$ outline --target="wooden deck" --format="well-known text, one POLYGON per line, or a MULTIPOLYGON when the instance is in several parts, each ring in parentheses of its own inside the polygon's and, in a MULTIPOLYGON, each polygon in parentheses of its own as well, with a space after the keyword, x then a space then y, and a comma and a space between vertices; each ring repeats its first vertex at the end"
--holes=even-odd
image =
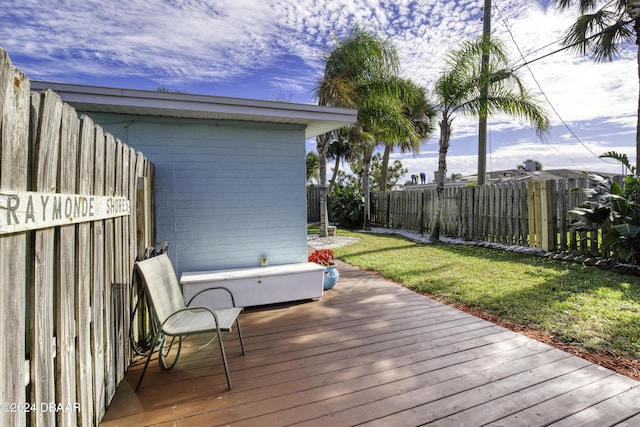
POLYGON ((141 369, 135 366, 129 370, 106 414, 102 426, 180 425, 197 426, 272 426, 301 425, 338 427, 364 424, 384 426, 413 426, 432 423, 438 426, 501 426, 540 425, 579 426, 640 426, 640 383, 629 378, 422 296, 378 277, 341 264, 341 280, 318 301, 248 311, 240 317, 248 353, 242 357, 236 335, 228 335, 225 340, 234 389, 228 392, 216 342, 199 351, 195 348, 208 340, 191 341, 174 370, 163 373, 153 361, 139 393, 132 392, 141 369))

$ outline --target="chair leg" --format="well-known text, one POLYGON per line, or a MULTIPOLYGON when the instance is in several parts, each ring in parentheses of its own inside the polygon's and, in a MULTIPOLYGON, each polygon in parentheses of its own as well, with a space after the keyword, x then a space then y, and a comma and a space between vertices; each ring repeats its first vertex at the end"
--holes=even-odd
POLYGON ((155 350, 156 346, 156 337, 153 337, 152 342, 152 347, 149 351, 143 370, 136 387, 134 392, 137 392, 141 385, 144 376, 148 367, 151 357, 155 350))
POLYGON ((228 389, 231 390, 232 388, 227 360, 226 357, 223 343, 222 338, 222 334, 220 330, 218 329, 217 331, 220 349, 224 367, 225 371, 226 378, 228 386, 228 389))
POLYGON ((243 340, 243 338, 239 322, 238 318, 236 318, 236 324, 238 332, 239 338, 241 344, 242 354, 245 355, 245 348, 243 340))

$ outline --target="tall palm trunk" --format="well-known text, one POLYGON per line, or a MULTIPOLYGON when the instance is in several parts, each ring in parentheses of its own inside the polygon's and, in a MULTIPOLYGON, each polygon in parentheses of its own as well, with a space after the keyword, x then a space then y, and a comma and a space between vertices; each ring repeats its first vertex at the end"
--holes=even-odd
POLYGON ((319 164, 320 198, 320 226, 319 237, 328 237, 327 227, 328 225, 328 215, 327 198, 328 194, 327 189, 326 175, 327 169, 327 154, 329 146, 329 133, 320 135, 316 138, 319 164))
POLYGON ((442 199, 447 168, 446 165, 446 157, 449 146, 449 142, 451 130, 451 123, 447 113, 443 112, 443 117, 439 124, 440 130, 438 168, 438 172, 436 178, 436 196, 434 212, 434 225, 430 235, 430 242, 438 242, 440 238, 441 224, 442 199))
POLYGON ((640 171, 640 19, 636 19, 634 23, 634 28, 636 35, 636 45, 638 46, 637 53, 638 83, 639 81, 638 111, 637 115, 636 136, 636 171, 640 171))
POLYGON ((341 156, 337 155, 335 159, 335 165, 333 171, 332 176, 329 183, 327 192, 329 196, 332 194, 338 174, 341 160, 341 156))
POLYGON ((385 144, 385 148, 384 152, 381 173, 381 177, 379 185, 379 191, 387 192, 388 188, 388 171, 390 155, 392 148, 392 144, 385 144))
POLYGON ((363 230, 370 230, 371 207, 370 198, 370 181, 369 177, 371 164, 371 160, 373 155, 373 148, 372 144, 367 143, 363 153, 362 176, 362 189, 364 197, 364 213, 363 230))

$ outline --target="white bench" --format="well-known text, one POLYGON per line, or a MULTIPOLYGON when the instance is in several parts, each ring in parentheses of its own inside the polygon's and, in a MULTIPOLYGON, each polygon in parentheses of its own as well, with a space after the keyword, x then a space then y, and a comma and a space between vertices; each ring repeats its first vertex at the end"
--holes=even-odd
MULTIPOLYGON (((184 297, 186 302, 199 292, 207 288, 215 286, 228 288, 234 295, 236 306, 245 307, 309 299, 319 299, 323 294, 324 267, 314 263, 297 263, 275 266, 192 272, 185 272, 181 275, 180 282, 183 286, 184 297)), ((198 296, 191 305, 202 305, 212 308, 224 306, 229 304, 224 293, 206 292, 198 296)))

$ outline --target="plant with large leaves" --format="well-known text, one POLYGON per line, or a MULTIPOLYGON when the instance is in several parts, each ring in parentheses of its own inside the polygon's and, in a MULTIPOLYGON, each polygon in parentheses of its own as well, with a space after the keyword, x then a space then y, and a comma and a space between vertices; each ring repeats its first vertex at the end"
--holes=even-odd
POLYGON ((330 198, 331 202, 331 219, 339 223, 341 227, 348 228, 354 228, 358 227, 362 224, 364 213, 363 215, 364 198, 361 191, 360 182, 354 176, 348 176, 338 182, 335 186, 330 198))
POLYGON ((640 178, 635 167, 630 164, 627 155, 614 152, 609 152, 599 156, 603 158, 609 158, 617 160, 631 172, 625 177, 623 186, 615 181, 611 182, 607 179, 597 174, 590 174, 591 179, 595 182, 594 188, 587 190, 586 194, 588 198, 581 206, 569 211, 578 215, 578 219, 572 224, 572 231, 589 231, 596 232, 601 229, 603 233, 602 244, 603 249, 612 251, 619 260, 636 264, 640 264, 640 178))
MULTIPOLYGON (((350 128, 349 139, 352 143, 352 150, 362 156, 364 168, 362 190, 365 198, 364 209, 364 229, 368 228, 368 221, 370 216, 368 172, 375 147, 381 143, 396 141, 418 141, 420 137, 418 130, 411 119, 405 113, 407 105, 419 105, 420 97, 424 98, 424 92, 407 80, 398 77, 399 67, 397 52, 389 40, 383 40, 368 31, 355 27, 347 38, 338 42, 336 46, 326 57, 324 76, 315 89, 319 104, 324 105, 358 108, 357 122, 350 128)), ((321 212, 320 235, 326 235, 327 216, 326 199, 326 159, 331 139, 330 135, 325 134, 317 137, 317 148, 320 162, 321 212)))
POLYGON ((436 179, 437 196, 434 213, 434 224, 429 240, 436 241, 440 240, 441 216, 441 201, 447 169, 446 164, 446 157, 449 147, 453 120, 457 114, 473 117, 487 117, 493 114, 500 113, 528 121, 540 137, 549 129, 549 119, 543 108, 528 94, 518 76, 510 70, 504 46, 498 40, 487 36, 474 41, 464 42, 460 48, 451 52, 447 59, 447 67, 436 83, 435 94, 441 116, 438 124, 440 129, 438 168, 436 179), (490 60, 483 72, 480 59, 484 53, 489 53, 490 60), (486 86, 487 91, 486 99, 481 92, 481 88, 486 86))
MULTIPOLYGON (((581 15, 565 34, 564 45, 572 47, 578 54, 589 55, 597 62, 611 61, 621 54, 624 44, 634 42, 637 46, 638 78, 640 82, 640 0, 612 0, 608 1, 588 0, 553 0, 559 9, 564 10, 576 7, 581 15)), ((636 168, 640 169, 640 93, 639 91, 636 131, 636 168)))

